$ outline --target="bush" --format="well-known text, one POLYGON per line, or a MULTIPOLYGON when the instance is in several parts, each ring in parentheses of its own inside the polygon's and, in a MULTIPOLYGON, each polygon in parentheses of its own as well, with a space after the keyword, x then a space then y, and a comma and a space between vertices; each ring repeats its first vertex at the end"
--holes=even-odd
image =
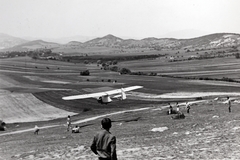
POLYGON ((131 75, 146 75, 146 73, 140 72, 131 72, 131 75))
POLYGON ((114 66, 109 69, 112 71, 113 71, 117 72, 118 71, 118 67, 116 66, 114 66))
POLYGON ((197 97, 196 100, 203 100, 203 98, 201 97, 197 97))
POLYGON ((80 75, 85 76, 89 76, 90 74, 89 70, 84 70, 86 71, 82 71, 81 70, 80 75))
POLYGON ((102 67, 104 68, 107 64, 106 63, 102 63, 102 67))
POLYGON ((88 60, 84 60, 84 64, 88 64, 90 62, 88 60))
POLYGON ((91 111, 91 109, 89 108, 85 108, 84 107, 83 112, 91 111))
POLYGON ((240 58, 240 54, 238 53, 236 53, 235 56, 238 60, 240 58))
POLYGON ((102 62, 103 61, 99 60, 97 62, 98 66, 100 64, 102 64, 102 62))
POLYGON ((114 65, 116 65, 118 63, 117 60, 115 60, 111 63, 114 65))
POLYGON ((121 74, 131 74, 131 71, 130 70, 126 68, 122 68, 120 71, 121 74))
POLYGON ((112 61, 109 61, 105 63, 108 65, 112 65, 112 61))
POLYGON ((156 76, 158 74, 153 72, 152 72, 148 75, 151 76, 156 76))

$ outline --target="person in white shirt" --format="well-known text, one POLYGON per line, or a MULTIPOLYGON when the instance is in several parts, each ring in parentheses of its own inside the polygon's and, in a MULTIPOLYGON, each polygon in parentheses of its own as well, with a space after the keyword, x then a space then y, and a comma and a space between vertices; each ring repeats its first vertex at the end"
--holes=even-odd
POLYGON ((176 104, 177 109, 176 107, 176 111, 179 112, 180 111, 178 101, 176 104))
POLYGON ((79 133, 80 131, 79 132, 80 128, 80 127, 76 125, 73 129, 72 127, 72 133, 79 133))
POLYGON ((68 115, 67 120, 67 130, 68 132, 71 127, 71 119, 70 115, 68 115))
POLYGON ((37 125, 35 125, 34 130, 34 134, 37 134, 38 135, 39 130, 40 130, 37 125))

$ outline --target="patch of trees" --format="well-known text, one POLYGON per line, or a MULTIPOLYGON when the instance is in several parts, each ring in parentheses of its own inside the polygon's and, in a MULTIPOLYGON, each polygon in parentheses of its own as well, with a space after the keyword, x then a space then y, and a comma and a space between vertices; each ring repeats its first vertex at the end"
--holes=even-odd
POLYGON ((84 70, 86 71, 81 71, 80 74, 82 76, 89 76, 90 74, 89 70, 84 70))
POLYGON ((118 71, 118 67, 117 66, 109 67, 112 65, 116 65, 118 62, 116 60, 112 61, 110 61, 104 63, 100 61, 102 60, 98 60, 97 64, 98 66, 101 65, 102 66, 101 69, 107 70, 118 71))
MULTIPOLYGON (((109 79, 105 80, 104 79, 98 80, 98 79, 94 81, 97 82, 108 82, 117 83, 117 80, 113 80, 109 79)), ((91 80, 88 79, 85 80, 89 82, 91 80)), ((92 80, 93 81, 95 80, 92 80)))
POLYGON ((198 51, 196 54, 199 56, 193 56, 183 59, 173 59, 168 61, 171 62, 175 62, 182 61, 197 60, 211 59, 216 58, 221 58, 230 56, 234 56, 234 54, 237 59, 236 55, 237 57, 237 52, 236 54, 232 53, 230 54, 225 54, 224 55, 225 51, 219 51, 215 54, 211 54, 207 52, 206 51, 203 55, 199 55, 198 51))
POLYGON ((240 57, 240 53, 236 53, 235 56, 238 60, 240 57))
POLYGON ((59 55, 56 53, 52 53, 51 49, 36 49, 38 50, 26 51, 10 51, 6 52, 7 56, 10 58, 20 56, 28 56, 33 58, 36 59, 40 57, 44 57, 53 56, 59 55))
POLYGON ((110 70, 116 72, 118 72, 119 68, 116 66, 112 66, 114 67, 110 67, 110 70))
MULTIPOLYGON (((127 68, 120 68, 117 66, 109 67, 108 65, 108 69, 115 72, 119 72, 121 74, 132 74, 131 70, 127 68)), ((105 65, 105 69, 106 71, 106 67, 105 65)))
POLYGON ((24 52, 14 51, 10 51, 12 52, 8 52, 6 53, 8 58, 19 57, 17 56, 22 57, 29 55, 30 52, 24 52))
POLYGON ((120 61, 129 61, 133 60, 148 59, 153 59, 164 56, 164 55, 159 54, 156 54, 152 55, 137 55, 121 56, 115 55, 117 56, 107 56, 103 55, 87 56, 63 56, 62 59, 63 61, 67 61, 68 60, 72 62, 82 63, 86 63, 84 62, 86 61, 94 63, 97 63, 99 65, 103 63, 107 63, 111 62, 111 65, 115 65, 120 61))
POLYGON ((131 74, 131 70, 127 68, 121 68, 119 71, 120 74, 131 74))
POLYGON ((22 57, 26 56, 31 57, 36 60, 39 59, 50 59, 52 60, 61 59, 61 57, 58 53, 54 53, 50 50, 52 49, 36 49, 38 50, 26 51, 9 51, 4 54, 5 56, 5 57, 9 58, 18 57, 22 57))
POLYGON ((138 71, 140 72, 132 72, 131 75, 148 75, 146 73, 142 72, 138 71))
POLYGON ((84 60, 84 64, 88 64, 90 62, 88 60, 84 60))
POLYGON ((138 71, 140 72, 131 72, 131 75, 138 75, 151 76, 157 76, 157 73, 153 72, 148 73, 142 72, 138 71))

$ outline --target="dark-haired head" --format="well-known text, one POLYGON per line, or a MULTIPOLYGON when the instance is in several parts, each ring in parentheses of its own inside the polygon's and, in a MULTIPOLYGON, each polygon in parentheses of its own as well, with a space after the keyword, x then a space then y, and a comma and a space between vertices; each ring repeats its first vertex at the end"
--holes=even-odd
POLYGON ((103 118, 101 122, 102 128, 107 129, 105 130, 109 130, 110 129, 112 125, 111 124, 111 119, 107 118, 103 118))

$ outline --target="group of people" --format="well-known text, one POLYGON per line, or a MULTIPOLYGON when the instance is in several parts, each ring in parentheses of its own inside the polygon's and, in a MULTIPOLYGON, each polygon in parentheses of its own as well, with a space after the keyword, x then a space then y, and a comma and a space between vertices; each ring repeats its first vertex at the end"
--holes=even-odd
MULTIPOLYGON (((176 104, 176 110, 174 110, 170 103, 169 104, 168 102, 169 106, 168 114, 179 114, 183 113, 180 111, 178 101, 176 104)), ((228 104, 228 110, 230 114, 231 111, 231 100, 228 96, 227 99, 226 103, 228 104)), ((185 106, 186 104, 187 113, 190 113, 190 108, 191 110, 190 104, 191 103, 187 102, 186 102, 185 106)))
MULTIPOLYGON (((175 111, 170 103, 169 104, 168 102, 169 106, 168 114, 177 114, 181 113, 178 102, 176 104, 176 109, 175 111)), ((186 105, 187 113, 191 113, 190 112, 191 107, 190 109, 190 103, 186 102, 186 105)))
MULTIPOLYGON (((171 116, 172 119, 184 119, 185 118, 185 114, 184 116, 183 112, 181 112, 179 106, 178 101, 176 104, 176 109, 175 111, 170 103, 167 104, 169 104, 169 108, 168 112, 169 116, 171 114, 177 114, 175 116, 171 116)), ((186 102, 186 105, 187 113, 190 113, 190 103, 186 102)))
MULTIPOLYGON (((71 128, 71 126, 72 122, 71 124, 71 119, 70 115, 68 115, 67 120, 67 130, 68 132, 71 128)), ((72 133, 80 133, 80 128, 77 124, 76 126, 72 128, 72 133)))

